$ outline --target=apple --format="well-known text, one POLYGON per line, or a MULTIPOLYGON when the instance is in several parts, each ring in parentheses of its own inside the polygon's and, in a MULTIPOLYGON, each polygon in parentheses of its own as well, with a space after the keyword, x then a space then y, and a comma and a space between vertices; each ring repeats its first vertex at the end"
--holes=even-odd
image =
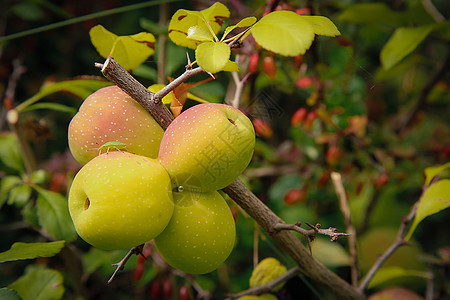
POLYGON ((160 144, 164 131, 148 112, 139 104, 124 92, 118 86, 109 86, 98 90, 86 98, 80 107, 78 113, 74 116, 69 125, 68 132, 69 147, 72 154, 77 161, 83 165, 96 156, 102 151, 101 146, 108 142, 118 142, 123 143, 126 150, 133 153, 153 158, 157 157, 160 144))
MULTIPOLYGON (((249 281, 251 289, 252 288, 264 285, 269 283, 282 275, 287 272, 287 268, 283 265, 276 259, 272 257, 268 257, 257 263, 259 264, 255 267, 249 281)), ((284 283, 284 281, 273 288, 274 292, 280 289, 284 283)))
POLYGON ((170 178, 158 160, 121 151, 113 151, 99 155, 82 167, 75 177, 69 192, 69 211, 77 232, 84 240, 95 247, 105 250, 126 249, 142 244, 152 239, 162 232, 169 222, 174 209, 170 178))
POLYGON ((173 216, 169 223, 163 232, 158 236, 154 240, 156 246, 161 255, 169 265, 186 273, 197 274, 201 274, 208 273, 216 269, 227 259, 233 248, 235 240, 235 223, 231 211, 223 197, 216 191, 205 193, 198 193, 186 191, 173 193, 175 205, 173 216))
POLYGON ((228 105, 213 103, 204 103, 191 107, 179 115, 167 128, 162 139, 159 154, 160 162, 166 169, 176 185, 181 186, 186 190, 200 192, 208 192, 222 189, 233 182, 245 169, 251 160, 255 144, 255 132, 251 121, 240 111, 228 105))

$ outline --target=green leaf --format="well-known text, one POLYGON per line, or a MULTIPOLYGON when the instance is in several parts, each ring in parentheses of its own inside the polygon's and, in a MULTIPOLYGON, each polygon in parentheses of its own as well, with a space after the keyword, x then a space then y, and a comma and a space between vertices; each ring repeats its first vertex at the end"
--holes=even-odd
POLYGON ((23 112, 36 110, 41 109, 47 109, 60 112, 68 113, 72 115, 74 115, 77 113, 77 109, 76 109, 72 107, 57 103, 41 102, 42 103, 38 103, 28 106, 25 110, 24 108, 23 112))
POLYGON ((349 6, 340 14, 339 19, 345 21, 357 24, 382 24, 394 26, 401 24, 401 18, 400 14, 393 11, 384 3, 365 3, 361 4, 354 4, 349 6))
POLYGON ((397 28, 393 35, 390 38, 381 51, 380 57, 383 68, 387 70, 393 67, 405 57, 417 48, 417 47, 433 29, 435 25, 428 25, 412 28, 407 28, 405 27, 397 28))
POLYGON ((64 293, 63 280, 63 276, 58 271, 43 267, 43 266, 30 265, 26 270, 25 274, 7 287, 14 290, 25 300, 56 300, 61 299, 64 293))
POLYGON ((198 26, 212 35, 211 30, 216 35, 224 23, 223 19, 229 19, 230 13, 227 7, 219 2, 216 2, 210 7, 199 12, 182 9, 179 10, 173 15, 169 24, 169 37, 175 44, 193 49, 195 49, 200 42, 188 38, 188 30, 194 26, 198 26))
POLYGON ((43 189, 37 186, 33 186, 38 193, 37 204, 39 222, 44 229, 56 239, 70 241, 76 237, 76 233, 70 216, 66 199, 60 194, 43 189))
POLYGON ((405 238, 405 241, 408 241, 411 237, 418 224, 424 219, 429 216, 449 207, 450 205, 450 179, 443 179, 431 185, 425 190, 420 198, 416 214, 414 220, 408 233, 405 238))
POLYGON ((8 205, 13 205, 13 204, 18 207, 22 207, 23 206, 27 203, 30 198, 31 194, 32 191, 30 186, 26 185, 20 185, 11 189, 9 194, 8 205))
POLYGON ((17 292, 11 289, 5 288, 1 288, 0 291, 0 299, 7 300, 22 300, 22 299, 18 294, 17 292))
POLYGON ((116 61, 126 70, 133 70, 144 62, 150 56, 154 54, 155 50, 155 38, 152 33, 142 32, 134 35, 122 36, 118 36, 99 25, 92 27, 89 33, 92 43, 102 57, 106 58, 109 56, 113 56, 116 61))
POLYGON ((23 184, 23 180, 20 177, 16 176, 6 176, 0 180, 0 209, 4 203, 8 200, 10 191, 17 186, 23 184))
POLYGON ((340 34, 339 30, 337 28, 333 22, 329 19, 325 17, 321 16, 301 16, 301 18, 308 22, 312 25, 314 32, 316 35, 320 35, 332 37, 339 36, 340 34))
POLYGON ((450 162, 449 162, 443 165, 430 167, 426 168, 424 172, 425 174, 425 181, 424 186, 429 186, 434 177, 439 175, 440 174, 445 170, 450 168, 450 162))
POLYGON ((203 42, 214 41, 214 37, 212 36, 211 32, 207 30, 204 26, 203 26, 196 25, 189 28, 187 34, 188 32, 187 38, 193 40, 203 42))
POLYGON ((43 98, 49 95, 59 92, 63 92, 68 93, 78 98, 83 100, 95 91, 101 88, 111 85, 111 82, 105 80, 99 77, 83 77, 56 82, 46 82, 41 88, 39 92, 16 107, 19 112, 25 110, 29 106, 33 104, 43 98))
POLYGON ((199 45, 198 46, 195 52, 197 64, 201 67, 207 72, 215 73, 223 70, 227 64, 229 60, 231 52, 230 48, 226 44, 219 42, 206 42, 199 45))
POLYGON ((29 259, 33 259, 39 257, 51 257, 55 255, 60 252, 64 245, 66 241, 55 241, 57 242, 35 243, 27 243, 17 242, 12 245, 10 249, 4 252, 0 253, 0 263, 8 261, 12 261, 29 259))
POLYGON ((224 68, 223 67, 223 71, 231 72, 235 71, 237 72, 239 71, 239 67, 236 62, 231 61, 229 60, 226 64, 224 68))
POLYGON ((349 255, 339 243, 334 243, 328 240, 325 240, 321 238, 317 238, 311 245, 313 257, 328 267, 332 267, 349 266, 351 263, 351 258, 349 255))
POLYGON ((304 54, 311 45, 314 38, 314 30, 311 24, 303 19, 302 17, 291 11, 276 11, 268 14, 255 24, 250 31, 258 44, 270 51, 286 56, 296 56, 300 54, 304 54))
POLYGON ((237 24, 232 26, 228 26, 225 30, 223 36, 221 40, 224 40, 229 33, 236 28, 247 27, 252 26, 257 20, 257 18, 253 17, 247 17, 238 22, 237 24))
POLYGON ((372 288, 400 277, 413 276, 427 278, 430 276, 425 272, 414 270, 409 270, 401 267, 393 266, 391 267, 383 267, 378 270, 368 285, 368 288, 372 288))
POLYGON ((20 154, 19 144, 17 139, 15 135, 11 133, 2 133, 0 136, 0 162, 4 165, 12 170, 19 172, 24 172, 24 166, 22 158, 20 154))

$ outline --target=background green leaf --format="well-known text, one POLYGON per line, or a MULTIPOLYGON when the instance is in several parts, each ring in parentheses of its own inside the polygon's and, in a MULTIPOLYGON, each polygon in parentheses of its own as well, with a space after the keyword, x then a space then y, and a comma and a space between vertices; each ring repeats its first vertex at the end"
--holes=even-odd
POLYGON ((10 249, 4 252, 0 253, 0 263, 2 262, 20 260, 37 258, 38 257, 50 257, 55 255, 61 250, 65 243, 65 241, 54 241, 56 242, 36 243, 27 243, 17 242, 12 245, 10 249))
POLYGON ((311 45, 314 38, 314 31, 312 25, 294 12, 288 11, 275 11, 265 16, 252 27, 251 32, 257 43, 267 50, 286 56, 296 56, 300 54, 304 54, 311 45))
POLYGON ((392 10, 384 3, 362 3, 354 4, 349 6, 340 14, 339 18, 340 20, 358 24, 374 24, 378 25, 382 24, 389 25, 393 26, 401 24, 400 14, 392 10))
POLYGON ((24 275, 8 286, 8 288, 15 290, 24 300, 56 300, 61 299, 64 293, 63 280, 63 276, 58 271, 43 267, 44 266, 30 265, 26 270, 24 275))
POLYGON ((20 154, 21 153, 19 147, 18 141, 16 137, 13 133, 2 133, 0 136, 0 162, 4 165, 12 170, 19 172, 24 172, 24 167, 22 158, 20 154))
POLYGON ((20 300, 22 299, 17 292, 11 289, 5 288, 1 288, 0 291, 0 299, 7 300, 20 300))
POLYGON ((70 241, 76 237, 76 233, 71 219, 69 213, 67 202, 63 195, 53 192, 34 186, 34 187, 38 193, 37 203, 39 222, 44 229, 56 239, 70 241))
POLYGON ((381 51, 380 58, 384 69, 388 70, 394 66, 399 62, 406 56, 416 49, 416 48, 425 38, 431 31, 434 27, 434 25, 428 25, 412 28, 407 28, 405 27, 397 28, 393 35, 390 38, 381 51))
POLYGON ((428 278, 428 274, 426 272, 414 270, 405 269, 401 267, 393 266, 388 267, 383 267, 378 270, 370 282, 367 288, 373 288, 380 285, 393 280, 397 278, 411 276, 415 276, 424 278, 428 278))

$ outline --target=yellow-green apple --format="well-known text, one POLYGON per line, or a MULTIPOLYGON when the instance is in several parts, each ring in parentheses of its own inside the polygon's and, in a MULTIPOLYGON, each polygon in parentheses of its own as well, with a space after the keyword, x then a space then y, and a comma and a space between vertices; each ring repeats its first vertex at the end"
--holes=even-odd
POLYGON ((158 160, 121 151, 113 151, 97 156, 82 167, 75 177, 69 192, 69 211, 77 232, 88 243, 98 248, 106 250, 131 248, 151 240, 162 232, 169 222, 172 216, 174 208, 170 178, 158 160))
POLYGON ((82 164, 86 164, 90 160, 99 154, 99 148, 107 142, 119 142, 125 144, 125 149, 129 152, 153 158, 157 157, 161 139, 163 135, 164 131, 144 108, 124 92, 118 86, 110 86, 98 90, 86 98, 80 107, 78 113, 74 116, 69 125, 68 131, 69 147, 74 158, 82 164))
POLYGON ((155 244, 160 253, 169 265, 184 272, 194 274, 203 274, 213 271, 225 261, 231 252, 234 245, 235 237, 235 225, 233 217, 229 208, 224 198, 216 191, 205 193, 198 193, 187 191, 173 193, 175 205, 174 213, 168 225, 162 233, 154 239, 155 244))
POLYGON ((222 189, 234 181, 244 170, 251 160, 255 143, 255 132, 251 121, 239 110, 228 105, 213 103, 206 103, 194 106, 181 113, 167 128, 162 139, 159 154, 159 159, 168 172, 175 184, 187 190, 199 192, 208 192, 222 189))

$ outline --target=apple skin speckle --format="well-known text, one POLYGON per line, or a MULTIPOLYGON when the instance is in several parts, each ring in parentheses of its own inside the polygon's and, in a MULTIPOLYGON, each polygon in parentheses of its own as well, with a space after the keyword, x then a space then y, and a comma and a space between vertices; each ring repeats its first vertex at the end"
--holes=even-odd
POLYGON ((165 229, 154 241, 160 253, 167 262, 173 267, 187 273, 196 274, 201 274, 208 273, 216 269, 225 261, 233 249, 235 240, 235 223, 231 211, 223 197, 216 191, 205 193, 199 193, 185 191, 174 194, 175 207, 173 216, 169 224, 165 229))
POLYGON ((86 164, 76 175, 69 192, 69 211, 77 232, 86 242, 98 248, 106 250, 121 249, 128 249, 151 240, 162 232, 172 217, 174 206, 170 178, 158 160, 121 151, 112 151, 96 157, 86 164))
POLYGON ((251 160, 255 144, 255 133, 251 121, 240 111, 228 105, 213 103, 195 105, 185 111, 172 122, 166 130, 162 139, 159 154, 160 162, 166 169, 176 185, 181 186, 190 191, 201 192, 208 192, 222 189, 233 182, 245 169, 251 160))
POLYGON ((157 123, 147 111, 118 87, 116 86, 110 86, 101 89, 88 96, 80 107, 79 112, 74 116, 69 125, 68 132, 68 137, 69 147, 74 158, 83 165, 99 154, 99 148, 107 142, 121 142, 126 144, 126 150, 133 153, 153 158, 157 158, 160 142, 164 133, 163 129, 157 123))

